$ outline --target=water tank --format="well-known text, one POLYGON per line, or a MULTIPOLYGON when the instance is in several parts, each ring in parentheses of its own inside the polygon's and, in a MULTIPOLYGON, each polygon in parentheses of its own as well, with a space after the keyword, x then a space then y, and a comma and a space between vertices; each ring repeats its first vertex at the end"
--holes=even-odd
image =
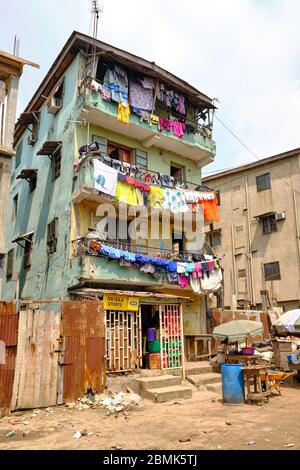
POLYGON ((245 399, 244 385, 243 364, 222 364, 221 368, 222 376, 222 389, 223 403, 227 405, 239 405, 244 403, 245 399))

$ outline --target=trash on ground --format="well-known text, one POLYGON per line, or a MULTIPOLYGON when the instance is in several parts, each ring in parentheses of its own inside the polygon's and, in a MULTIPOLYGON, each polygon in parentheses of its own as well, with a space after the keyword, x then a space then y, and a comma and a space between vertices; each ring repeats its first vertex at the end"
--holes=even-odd
POLYGON ((226 421, 226 425, 232 425, 232 423, 230 421, 226 421))
POLYGON ((15 433, 12 431, 10 432, 8 432, 6 436, 8 438, 9 438, 13 437, 15 433))
POLYGON ((244 443, 247 445, 252 445, 256 443, 256 441, 248 441, 244 443))
POLYGON ((187 439, 179 439, 179 442, 183 443, 190 442, 191 442, 191 439, 189 438, 185 438, 187 439))
POLYGON ((293 443, 289 443, 291 444, 286 444, 285 447, 290 448, 295 446, 295 444, 293 443))
POLYGON ((80 431, 77 431, 73 436, 74 438, 79 439, 80 439, 82 435, 80 431))
POLYGON ((111 448, 111 449, 118 450, 122 450, 122 447, 117 445, 113 445, 111 448))

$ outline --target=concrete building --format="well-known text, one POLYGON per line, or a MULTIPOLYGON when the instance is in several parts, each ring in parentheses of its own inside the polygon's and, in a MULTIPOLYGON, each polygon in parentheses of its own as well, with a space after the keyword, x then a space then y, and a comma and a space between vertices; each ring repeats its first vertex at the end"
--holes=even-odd
MULTIPOLYGON (((17 122, 15 133, 15 155, 9 201, 7 238, 8 254, 5 273, 4 298, 25 301, 41 300, 104 299, 106 319, 108 370, 124 370, 136 367, 137 361, 131 353, 130 364, 125 362, 125 355, 118 365, 112 355, 111 336, 125 339, 132 343, 130 347, 138 350, 138 362, 142 364, 142 339, 148 327, 156 326, 162 335, 162 322, 172 314, 177 325, 177 354, 182 354, 180 321, 184 323, 185 335, 206 334, 206 310, 205 295, 196 293, 188 286, 184 289, 168 282, 165 277, 155 277, 119 259, 112 260, 99 251, 99 231, 96 224, 104 218, 96 215, 100 204, 109 203, 119 211, 119 204, 115 197, 97 190, 95 181, 101 182, 101 174, 95 177, 99 162, 113 168, 118 161, 119 168, 146 172, 151 181, 156 178, 171 177, 173 182, 195 189, 201 184, 201 168, 214 160, 216 146, 212 138, 213 100, 182 80, 151 62, 74 31, 70 37, 17 122), (118 75, 121 85, 130 82, 129 98, 142 81, 147 101, 151 97, 151 106, 141 110, 130 107, 131 115, 119 115, 130 108, 112 97, 120 92, 105 80, 110 73, 118 75), (134 317, 130 313, 129 301, 132 296, 138 299, 138 314, 134 317), (178 113, 164 98, 186 105, 178 113), (161 128, 159 118, 165 118, 165 128, 161 128), (152 324, 150 320, 155 317, 158 323, 152 324)), ((173 219, 171 215, 172 234, 168 240, 145 238, 136 240, 129 237, 120 240, 118 236, 106 240, 104 245, 152 257, 159 251, 163 259, 178 251, 184 254, 190 253, 188 242, 175 241, 173 219)), ((129 96, 123 96, 125 102, 129 96)))
POLYGON ((12 158, 15 154, 13 149, 14 131, 16 113, 18 89, 19 85, 19 80, 23 72, 23 66, 27 64, 35 67, 39 67, 38 65, 6 52, 0 51, 0 297, 1 299, 4 258, 7 252, 5 244, 5 233, 6 227, 5 223, 7 215, 7 205, 9 193, 11 172, 11 164, 12 158))
POLYGON ((207 237, 217 254, 223 257, 222 264, 224 268, 224 303, 226 308, 247 308, 251 307, 264 310, 271 307, 283 307, 286 311, 300 306, 300 229, 299 225, 300 209, 300 148, 283 153, 204 178, 203 183, 219 191, 219 202, 220 222, 207 227, 207 237))

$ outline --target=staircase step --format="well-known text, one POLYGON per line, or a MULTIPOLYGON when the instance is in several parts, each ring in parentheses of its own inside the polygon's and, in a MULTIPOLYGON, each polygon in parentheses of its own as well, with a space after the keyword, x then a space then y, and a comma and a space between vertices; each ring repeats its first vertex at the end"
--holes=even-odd
POLYGON ((221 395, 222 393, 222 383, 210 383, 205 385, 207 390, 213 392, 214 392, 221 395))
POLYGON ((222 375, 211 372, 207 373, 206 373, 195 375, 191 375, 187 376, 187 380, 188 380, 193 384, 200 386, 198 385, 203 385, 215 383, 220 383, 221 381, 221 376, 222 375))
POLYGON ((212 369, 208 361, 200 361, 202 362, 188 363, 186 365, 186 375, 198 375, 212 372, 212 369))
POLYGON ((137 379, 136 378, 136 382, 138 382, 139 386, 140 394, 143 394, 143 391, 148 391, 149 389, 153 389, 164 388, 170 386, 182 385, 181 384, 181 377, 179 376, 167 375, 168 374, 164 375, 156 376, 137 379))
POLYGON ((192 397, 192 391, 189 387, 182 385, 173 385, 175 386, 170 386, 157 388, 149 389, 145 391, 144 398, 160 403, 175 399, 179 399, 190 398, 192 397))

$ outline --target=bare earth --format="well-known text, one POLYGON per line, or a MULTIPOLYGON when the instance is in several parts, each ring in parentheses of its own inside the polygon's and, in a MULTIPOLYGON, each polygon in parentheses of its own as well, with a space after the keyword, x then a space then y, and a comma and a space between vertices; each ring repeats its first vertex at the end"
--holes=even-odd
POLYGON ((245 450, 274 450, 300 450, 300 386, 291 387, 285 386, 282 390, 282 396, 273 396, 268 404, 259 405, 225 406, 210 392, 194 392, 191 399, 159 404, 144 401, 144 409, 131 410, 126 418, 122 413, 117 416, 106 416, 106 411, 102 408, 81 410, 68 409, 64 406, 52 408, 52 412, 41 410, 38 414, 31 411, 15 413, 0 420, 0 450, 17 449, 59 449, 63 450, 72 449, 105 449, 109 450, 117 446, 122 449, 135 450, 139 449, 156 450, 224 450, 228 449, 245 450), (94 434, 82 436, 79 440, 73 437, 74 433, 79 430, 94 434), (14 431, 13 437, 6 437, 9 431, 14 431))

